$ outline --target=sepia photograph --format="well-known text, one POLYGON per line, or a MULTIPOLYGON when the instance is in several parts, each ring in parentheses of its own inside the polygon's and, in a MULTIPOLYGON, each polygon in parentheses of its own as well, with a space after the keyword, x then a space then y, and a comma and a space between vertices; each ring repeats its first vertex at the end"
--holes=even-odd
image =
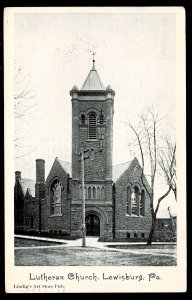
POLYGON ((185 23, 183 7, 129 8, 6 8, 4 13, 5 35, 5 88, 6 176, 5 214, 6 228, 7 277, 6 281, 7 291, 24 293, 96 291, 138 291, 138 285, 149 291, 186 291, 186 214, 185 137, 185 23))

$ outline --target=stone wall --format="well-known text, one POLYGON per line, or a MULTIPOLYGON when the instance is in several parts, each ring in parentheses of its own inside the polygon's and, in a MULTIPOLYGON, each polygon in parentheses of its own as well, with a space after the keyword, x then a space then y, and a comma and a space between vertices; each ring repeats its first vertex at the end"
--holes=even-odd
MULTIPOLYGON (((143 238, 143 239, 148 237, 151 226, 151 220, 150 203, 149 198, 146 191, 145 194, 145 216, 137 215, 139 216, 133 215, 128 215, 127 212, 126 201, 127 203, 127 188, 128 186, 132 187, 136 184, 141 190, 144 188, 141 181, 141 168, 136 158, 131 163, 129 167, 120 177, 115 184, 115 195, 114 199, 115 203, 114 222, 115 222, 114 229, 114 238, 143 238)), ((146 185, 148 189, 150 188, 145 178, 144 180, 146 185)))

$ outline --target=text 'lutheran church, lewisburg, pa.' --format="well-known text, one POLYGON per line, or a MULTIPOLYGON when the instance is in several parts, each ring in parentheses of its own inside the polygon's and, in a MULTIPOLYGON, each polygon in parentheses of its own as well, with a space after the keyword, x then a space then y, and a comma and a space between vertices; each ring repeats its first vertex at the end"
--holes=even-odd
MULTIPOLYGON (((78 237, 82 237, 82 179, 81 172, 80 151, 85 150, 84 171, 85 213, 86 236, 98 236, 102 240, 122 239, 129 240, 146 240, 149 234, 151 226, 151 215, 149 198, 141 181, 141 167, 137 159, 121 164, 112 167, 113 129, 114 99, 115 93, 110 84, 105 88, 95 68, 95 62, 93 58, 93 66, 80 90, 75 84, 70 92, 72 107, 72 164, 61 160, 56 157, 51 169, 47 178, 45 180, 45 161, 41 159, 36 159, 36 181, 23 178, 20 171, 15 171, 14 205, 15 233, 37 233, 78 237)), ((155 240, 172 240, 174 235, 172 219, 167 210, 161 210, 158 217, 155 232, 155 240)), ((145 177, 145 186, 149 185, 145 177)))

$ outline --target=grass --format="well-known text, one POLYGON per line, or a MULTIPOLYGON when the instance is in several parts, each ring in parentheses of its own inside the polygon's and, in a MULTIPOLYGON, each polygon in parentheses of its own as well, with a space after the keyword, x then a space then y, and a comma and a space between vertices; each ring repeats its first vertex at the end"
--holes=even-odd
POLYGON ((61 246, 56 248, 48 248, 50 247, 39 249, 19 249, 15 250, 15 265, 20 266, 20 265, 25 266, 176 266, 176 259, 171 255, 165 255, 157 256, 159 255, 142 254, 142 251, 138 256, 138 254, 113 251, 106 250, 95 248, 88 247, 84 248, 80 247, 65 247, 61 246))
POLYGON ((121 244, 115 245, 115 244, 113 245, 108 245, 106 246, 110 248, 125 249, 144 249, 146 250, 153 249, 151 250, 156 249, 160 250, 167 249, 171 249, 175 250, 176 246, 173 244, 155 244, 149 245, 145 244, 141 245, 133 244, 121 244))
POLYGON ((73 240, 75 240, 79 238, 80 237, 73 237, 69 235, 63 234, 56 234, 48 232, 43 232, 39 233, 34 231, 25 231, 27 232, 20 231, 22 232, 17 232, 14 234, 23 235, 38 237, 54 238, 58 239, 73 240))
MULTIPOLYGON (((57 245, 62 243, 46 241, 33 240, 22 238, 23 239, 19 238, 15 238, 14 241, 15 248, 16 247, 26 247, 35 246, 33 247, 38 246, 48 246, 57 245)), ((66 244, 67 243, 63 243, 62 244, 66 244)))

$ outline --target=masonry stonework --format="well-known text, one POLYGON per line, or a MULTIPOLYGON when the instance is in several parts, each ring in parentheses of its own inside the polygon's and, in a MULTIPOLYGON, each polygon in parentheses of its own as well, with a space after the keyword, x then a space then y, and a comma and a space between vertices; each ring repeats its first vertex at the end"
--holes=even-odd
MULTIPOLYGON (((145 177, 141 181, 141 168, 136 158, 121 165, 112 167, 113 137, 114 92, 110 86, 104 87, 95 68, 94 59, 93 66, 80 90, 75 85, 70 92, 72 107, 72 164, 60 160, 56 158, 45 181, 45 161, 41 159, 36 159, 36 181, 22 178, 20 171, 16 171, 14 192, 15 232, 33 232, 69 235, 73 237, 82 237, 82 174, 80 158, 80 151, 83 151, 85 156, 84 165, 85 205, 86 234, 98 236, 103 240, 121 239, 125 240, 136 239, 147 239, 151 226, 150 200, 147 191, 150 187, 145 177)), ((173 227, 170 220, 165 219, 157 221, 155 236, 156 240, 161 239, 173 238, 173 227)))

